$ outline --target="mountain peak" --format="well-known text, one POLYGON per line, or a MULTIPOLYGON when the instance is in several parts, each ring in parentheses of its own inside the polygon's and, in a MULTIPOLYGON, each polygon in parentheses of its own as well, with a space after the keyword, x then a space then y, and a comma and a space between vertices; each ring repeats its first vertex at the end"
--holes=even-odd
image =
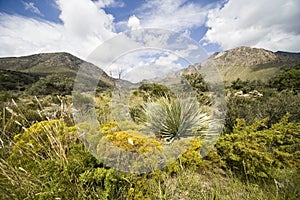
POLYGON ((227 50, 223 52, 218 52, 213 54, 206 60, 201 63, 195 64, 190 66, 185 72, 199 70, 204 67, 214 65, 218 70, 225 82, 230 83, 230 82, 239 78, 243 80, 266 80, 271 77, 281 72, 283 66, 292 66, 300 63, 300 53, 294 53, 278 51, 279 52, 272 52, 272 51, 260 48, 253 48, 245 46, 241 46, 236 48, 227 50))
POLYGON ((222 52, 213 54, 209 59, 212 59, 220 65, 230 64, 234 66, 250 66, 260 64, 272 63, 276 61, 278 59, 276 54, 274 52, 260 48, 254 48, 243 46, 232 49, 222 52))
POLYGON ((14 90, 18 89, 20 84, 22 86, 22 90, 29 89, 27 90, 34 94, 48 94, 53 93, 66 94, 70 94, 76 78, 81 82, 79 89, 86 91, 93 89, 91 86, 96 84, 98 88, 103 89, 113 87, 114 83, 114 79, 110 77, 100 68, 92 64, 78 58, 68 53, 62 52, 57 53, 42 53, 26 56, 16 57, 0 58, 0 69, 2 77, 0 77, 3 81, 0 85, 0 89, 10 89, 14 90), (65 84, 63 87, 55 85, 57 84, 65 84), (78 74, 79 69, 84 69, 79 72, 78 74), (84 66, 84 68, 80 67, 84 66))
POLYGON ((62 71, 78 71, 80 64, 84 62, 84 61, 76 57, 71 54, 64 52, 57 52, 53 53, 41 53, 32 55, 17 57, 9 57, 0 59, 0 69, 8 69, 16 71, 28 72, 49 73, 56 73, 62 71))

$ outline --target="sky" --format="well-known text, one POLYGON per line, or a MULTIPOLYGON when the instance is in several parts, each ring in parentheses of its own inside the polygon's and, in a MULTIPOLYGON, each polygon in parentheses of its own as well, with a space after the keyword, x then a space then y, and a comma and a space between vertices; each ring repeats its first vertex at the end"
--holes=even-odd
POLYGON ((17 0, 0 0, 0 56, 16 56, 42 52, 67 51, 83 58, 87 56, 94 49, 103 42, 115 36, 119 33, 134 28, 160 28, 180 32, 187 35, 198 42, 209 52, 221 51, 241 46, 259 47, 275 51, 279 50, 300 52, 300 0, 294 0, 208 0, 103 0, 17 0))
POLYGON ((0 57, 19 56, 45 52, 68 52, 80 58, 85 59, 100 45, 124 32, 138 29, 149 28, 163 29, 175 32, 192 39, 209 54, 230 49, 241 46, 247 46, 267 49, 274 51, 281 51, 300 52, 300 0, 163 0, 42 0, 0 0, 0 57))

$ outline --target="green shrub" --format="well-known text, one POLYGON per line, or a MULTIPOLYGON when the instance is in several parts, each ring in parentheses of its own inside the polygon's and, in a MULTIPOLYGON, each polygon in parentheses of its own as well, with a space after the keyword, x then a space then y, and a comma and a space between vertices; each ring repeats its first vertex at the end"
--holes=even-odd
POLYGON ((73 89, 74 79, 62 74, 52 74, 54 75, 49 75, 44 78, 43 77, 39 80, 33 84, 31 86, 28 90, 28 93, 32 95, 70 95, 73 89))
POLYGON ((290 90, 295 91, 295 92, 300 90, 300 69, 290 69, 280 74, 273 78, 269 81, 270 86, 276 88, 280 91, 285 90, 290 90))
POLYGON ((239 118, 245 119, 247 125, 253 124, 256 120, 260 120, 264 118, 270 119, 266 122, 269 128, 273 124, 279 122, 281 118, 285 116, 287 113, 291 113, 290 121, 296 122, 300 122, 300 94, 294 94, 291 92, 286 91, 278 92, 271 89, 263 89, 263 97, 250 97, 236 96, 232 95, 227 97, 227 109, 225 127, 224 133, 231 133, 235 124, 236 124, 236 119, 239 118))
POLYGON ((194 91, 196 92, 198 100, 202 105, 207 105, 211 104, 212 100, 212 98, 206 93, 209 92, 209 87, 207 83, 206 83, 202 74, 198 73, 193 73, 191 74, 186 74, 182 76, 188 81, 188 82, 194 91))
POLYGON ((219 154, 231 170, 238 173, 243 174, 247 177, 262 178, 274 178, 274 170, 277 168, 281 168, 288 167, 296 169, 300 168, 299 162, 300 144, 300 123, 288 123, 288 116, 286 116, 278 123, 269 128, 265 124, 266 120, 256 122, 248 127, 245 123, 245 120, 238 120, 238 123, 235 127, 232 134, 222 136, 219 140, 216 145, 219 154))
POLYGON ((243 93, 247 93, 254 90, 261 90, 262 88, 266 87, 266 84, 263 82, 258 80, 250 81, 248 80, 244 81, 238 78, 238 79, 232 82, 230 87, 231 89, 243 91, 243 93))
POLYGON ((163 85, 159 84, 156 84, 144 83, 137 89, 140 91, 144 91, 145 93, 143 94, 144 98, 144 101, 146 101, 150 99, 148 98, 153 99, 163 97, 168 97, 173 96, 173 94, 169 88, 163 85))
POLYGON ((92 159, 90 158, 77 141, 74 127, 66 127, 63 122, 57 120, 53 121, 45 121, 37 123, 28 128, 24 133, 19 134, 14 137, 15 144, 7 161, 3 160, 1 162, 1 177, 6 184, 5 193, 10 198, 17 198, 46 199, 56 197, 75 197, 77 193, 75 189, 78 185, 76 185, 77 178, 76 177, 82 170, 83 161, 92 159), (80 162, 76 162, 80 159, 80 162))
POLYGON ((83 185, 85 191, 90 191, 91 188, 92 190, 88 193, 85 194, 91 198, 88 199, 118 199, 123 200, 121 199, 126 199, 128 195, 128 191, 131 185, 130 179, 132 179, 130 175, 125 173, 119 172, 113 169, 98 168, 94 168, 86 171, 80 175, 79 180, 83 185))
POLYGON ((192 87, 194 89, 198 91, 205 92, 209 91, 208 90, 208 86, 204 79, 204 77, 199 73, 193 73, 191 74, 186 74, 182 76, 189 82, 189 83, 192 87))

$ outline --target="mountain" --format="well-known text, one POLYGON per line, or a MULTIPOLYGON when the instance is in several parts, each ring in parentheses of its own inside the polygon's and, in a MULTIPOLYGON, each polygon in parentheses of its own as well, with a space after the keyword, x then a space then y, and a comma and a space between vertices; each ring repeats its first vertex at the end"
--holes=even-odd
POLYGON ((239 78, 242 80, 267 80, 276 75, 288 67, 291 67, 300 63, 300 53, 292 53, 279 51, 275 52, 259 48, 252 48, 244 46, 232 49, 222 52, 218 52, 213 54, 206 60, 200 63, 194 64, 183 70, 183 73, 189 73, 193 72, 198 71, 208 66, 215 66, 218 70, 221 76, 226 83, 229 83, 239 78))
MULTIPOLYGON (((42 94, 55 93, 55 91, 61 92, 69 94, 72 91, 75 78, 80 78, 81 82, 89 87, 92 84, 99 80, 98 85, 101 88, 113 87, 117 82, 106 74, 103 70, 96 66, 67 53, 44 53, 27 56, 18 57, 0 58, 0 90, 28 90, 34 93, 42 94), (78 76, 76 76, 83 65, 85 70, 78 76)), ((163 77, 156 78, 153 82, 167 84, 166 79, 170 80, 170 85, 174 85, 177 79, 183 74, 195 72, 203 70, 211 70, 213 65, 217 70, 209 72, 212 75, 207 75, 208 78, 213 77, 217 72, 227 85, 238 78, 242 80, 268 80, 286 69, 300 64, 300 53, 292 53, 280 51, 276 52, 258 48, 252 48, 243 46, 222 52, 215 53, 203 62, 194 64, 183 70, 171 73, 163 77)), ((127 85, 129 83, 119 81, 117 85, 123 84, 127 85)))
POLYGON ((21 91, 27 89, 34 85, 37 88, 48 83, 46 90, 52 90, 48 87, 54 86, 51 89, 56 90, 59 86, 61 90, 65 90, 66 88, 61 86, 61 82, 66 82, 68 85, 68 94, 73 86, 74 81, 81 67, 84 66, 85 72, 80 73, 85 85, 92 81, 99 81, 98 86, 105 88, 114 86, 114 80, 106 74, 103 70, 96 66, 67 53, 61 52, 63 53, 44 53, 27 56, 17 57, 0 58, 0 68, 1 72, 0 79, 0 89, 5 90, 15 89, 21 87, 21 91))
POLYGON ((63 73, 68 72, 73 73, 78 71, 80 64, 84 62, 84 61, 70 54, 66 53, 43 53, 27 56, 18 57, 0 58, 0 69, 6 69, 23 72, 32 73, 42 74, 57 73, 63 73))
POLYGON ((155 78, 148 81, 168 85, 174 85, 174 81, 175 81, 184 74, 188 74, 198 72, 202 73, 206 77, 205 79, 211 83, 219 83, 224 81, 227 86, 233 81, 237 79, 246 80, 257 80, 266 81, 286 70, 300 65, 300 53, 293 53, 280 51, 274 52, 259 48, 253 48, 242 46, 237 48, 232 49, 222 52, 217 52, 213 54, 207 59, 200 63, 195 63, 184 69, 174 72, 169 73, 164 76, 155 78))

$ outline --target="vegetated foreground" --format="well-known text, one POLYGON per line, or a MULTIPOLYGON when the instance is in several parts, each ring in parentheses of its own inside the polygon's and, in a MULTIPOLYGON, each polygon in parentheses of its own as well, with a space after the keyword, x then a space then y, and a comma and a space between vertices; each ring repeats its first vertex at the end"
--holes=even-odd
MULTIPOLYGON (((71 114, 72 104, 71 96, 67 94, 61 95, 58 91, 65 86, 55 85, 51 94, 34 96, 30 96, 30 90, 21 91, 16 87, 1 90, 1 128, 0 199, 296 199, 300 199, 300 87, 300 69, 297 65, 286 69, 268 81, 248 81, 237 79, 227 87, 227 114, 223 134, 205 157, 201 157, 200 153, 205 142, 203 136, 208 122, 205 117, 209 106, 213 100, 201 75, 195 73, 184 76, 196 92, 198 102, 181 100, 163 85, 143 83, 130 94, 129 111, 131 119, 118 122, 112 120, 111 93, 110 88, 99 89, 97 95, 91 99, 78 93, 76 98, 81 98, 82 106, 88 106, 94 103, 100 127, 92 127, 84 123, 75 125, 71 114), (177 158, 170 158, 162 169, 151 156, 160 154, 163 147, 170 146, 177 150, 183 146, 185 141, 189 141, 188 148, 177 158), (136 174, 119 171, 107 165, 108 161, 112 163, 121 163, 128 172, 137 170, 146 163, 150 172, 136 174), (145 157, 134 165, 128 165, 128 159, 123 152, 132 152, 145 157), (145 134, 140 127, 145 127, 150 136, 145 134), (85 133, 84 139, 80 133, 85 133)), ((13 76, 28 76, 30 75, 7 72, 13 76)), ((32 82, 36 81, 32 76, 32 82)))

